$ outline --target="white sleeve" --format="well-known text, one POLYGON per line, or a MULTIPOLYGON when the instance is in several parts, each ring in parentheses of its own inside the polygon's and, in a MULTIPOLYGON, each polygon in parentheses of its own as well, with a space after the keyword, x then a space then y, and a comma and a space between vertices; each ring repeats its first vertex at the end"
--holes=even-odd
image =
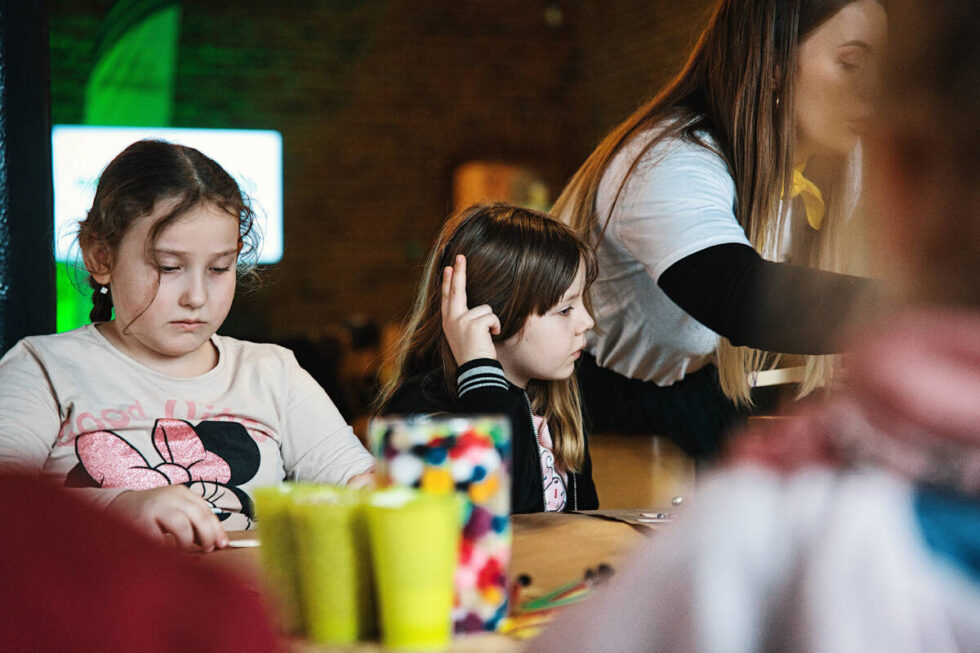
POLYGON ((321 386, 303 369, 290 353, 286 376, 286 406, 282 439, 282 456, 287 479, 344 485, 354 476, 371 470, 375 460, 363 446, 321 386))
MULTIPOLYGON (((734 182, 722 158, 705 147, 673 139, 656 145, 644 155, 625 186, 617 204, 610 228, 616 240, 641 262, 655 282, 668 267, 687 256, 711 246, 728 243, 750 244, 734 213, 735 195, 734 182)), ((609 206, 618 188, 609 187, 600 196, 609 206)), ((620 168, 632 158, 625 152, 620 168)), ((611 179, 622 178, 622 174, 612 174, 611 179)))
POLYGON ((61 426, 61 420, 58 402, 52 385, 42 362, 35 351, 25 340, 21 340, 0 361, 0 472, 16 471, 39 475, 48 458, 61 426))

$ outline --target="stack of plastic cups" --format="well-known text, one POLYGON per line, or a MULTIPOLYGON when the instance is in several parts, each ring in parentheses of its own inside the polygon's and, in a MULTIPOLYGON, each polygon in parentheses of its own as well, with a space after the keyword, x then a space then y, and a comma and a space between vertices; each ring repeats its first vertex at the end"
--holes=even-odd
POLYGON ((372 637, 376 631, 371 562, 365 510, 366 491, 328 486, 300 490, 294 494, 290 510, 295 547, 301 612, 306 633, 313 641, 326 644, 349 644, 372 637))
POLYGON ((405 488, 371 491, 325 486, 285 484, 257 489, 255 495, 262 565, 271 591, 278 598, 280 618, 290 633, 302 632, 318 644, 343 645, 373 638, 380 620, 382 640, 387 648, 406 650, 439 650, 448 647, 451 638, 454 585, 462 523, 462 498, 454 493, 435 495, 405 488))
POLYGON ((449 646, 452 632, 452 609, 454 593, 454 580, 461 527, 461 500, 456 494, 431 495, 404 488, 376 491, 369 500, 367 512, 378 599, 383 644, 389 648, 405 650, 441 650, 449 646))
POLYGON ((260 557, 264 576, 268 591, 275 599, 274 607, 279 621, 286 632, 295 633, 303 631, 298 569, 290 508, 293 494, 300 490, 301 486, 292 484, 256 488, 253 494, 256 506, 257 528, 261 540, 260 557))

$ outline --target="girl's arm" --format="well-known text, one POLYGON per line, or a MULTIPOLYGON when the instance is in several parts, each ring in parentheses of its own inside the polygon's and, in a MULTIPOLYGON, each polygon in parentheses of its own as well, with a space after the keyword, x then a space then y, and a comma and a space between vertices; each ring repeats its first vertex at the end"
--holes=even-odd
POLYGON ((735 345, 791 354, 825 354, 838 352, 838 332, 860 308, 863 301, 871 301, 875 295, 876 283, 868 279, 765 260, 750 246, 730 242, 706 248, 683 258, 666 269, 658 278, 658 285, 679 307, 710 329, 727 338, 735 345))
POLYGON ((288 479, 320 482, 338 485, 353 485, 366 484, 373 480, 374 459, 364 447, 321 386, 298 364, 293 356, 289 353, 282 394, 284 416, 281 437, 282 462, 288 479))
POLYGON ((517 407, 523 411, 523 400, 520 395, 508 390, 508 384, 498 361, 490 358, 476 358, 459 367, 456 372, 457 396, 455 400, 438 389, 426 386, 425 379, 414 379, 399 388, 393 395, 384 411, 384 415, 427 415, 450 414, 509 414, 517 407))
POLYGON ((499 361, 493 359, 479 358, 470 361, 459 367, 456 374, 457 388, 456 412, 466 413, 509 414, 516 412, 522 415, 527 410, 522 406, 523 402, 521 395, 509 390, 509 385, 499 361))
POLYGON ((39 355, 33 349, 26 340, 21 340, 0 361, 0 473, 11 472, 37 476, 43 468, 58 437, 61 426, 61 419, 58 402, 39 355))

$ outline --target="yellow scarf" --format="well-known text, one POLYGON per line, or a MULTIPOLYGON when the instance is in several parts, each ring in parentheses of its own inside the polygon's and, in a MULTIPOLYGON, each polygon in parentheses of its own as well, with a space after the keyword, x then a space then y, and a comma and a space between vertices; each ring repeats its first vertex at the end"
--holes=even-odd
POLYGON ((815 230, 820 230, 825 212, 825 203, 820 190, 815 184, 803 175, 803 165, 793 170, 792 186, 790 195, 791 199, 801 195, 808 224, 815 230))

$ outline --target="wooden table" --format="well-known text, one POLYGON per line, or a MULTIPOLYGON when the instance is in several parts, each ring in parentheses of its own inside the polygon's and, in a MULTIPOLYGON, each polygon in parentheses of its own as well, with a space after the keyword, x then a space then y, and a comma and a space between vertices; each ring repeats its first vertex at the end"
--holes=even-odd
MULTIPOLYGON (((577 513, 541 513, 512 516, 513 544, 510 576, 512 580, 523 574, 530 578, 530 584, 522 590, 521 601, 541 596, 567 583, 583 577, 587 569, 596 569, 601 564, 609 565, 615 570, 628 552, 658 530, 669 525, 639 523, 640 511, 589 511, 577 513)), ((221 569, 235 576, 251 590, 264 595, 257 548, 230 548, 208 554, 199 554, 194 557, 202 564, 221 569)), ((519 651, 522 646, 521 641, 496 633, 487 633, 455 639, 450 650, 459 653, 519 651)), ((314 653, 333 649, 302 640, 290 639, 290 650, 314 653)), ((356 646, 336 650, 358 653, 384 650, 378 643, 363 643, 356 646)), ((254 532, 230 533, 232 540, 251 539, 257 537, 254 532)))

